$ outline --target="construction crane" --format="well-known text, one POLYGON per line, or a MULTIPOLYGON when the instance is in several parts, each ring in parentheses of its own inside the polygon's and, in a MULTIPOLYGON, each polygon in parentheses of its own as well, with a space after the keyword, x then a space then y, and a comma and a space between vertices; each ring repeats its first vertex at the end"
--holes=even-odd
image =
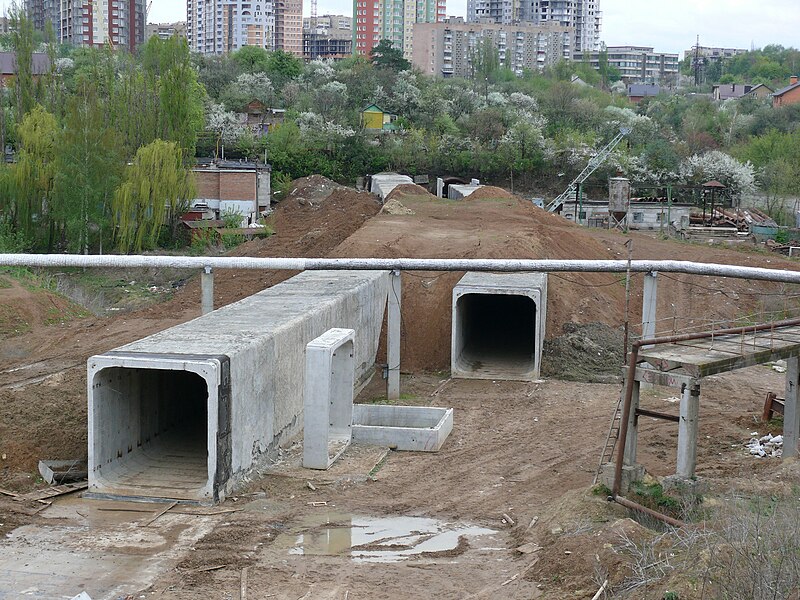
POLYGON ((148 4, 146 8, 145 15, 145 23, 147 23, 149 19, 149 15, 151 11, 153 3, 153 0, 151 0, 148 4))
POLYGON ((577 192, 578 186, 587 180, 588 178, 610 155, 623 138, 631 132, 631 128, 625 127, 621 127, 618 134, 597 154, 592 158, 583 170, 570 184, 565 191, 552 201, 547 207, 548 212, 555 212, 559 210, 565 202, 569 199, 577 192))

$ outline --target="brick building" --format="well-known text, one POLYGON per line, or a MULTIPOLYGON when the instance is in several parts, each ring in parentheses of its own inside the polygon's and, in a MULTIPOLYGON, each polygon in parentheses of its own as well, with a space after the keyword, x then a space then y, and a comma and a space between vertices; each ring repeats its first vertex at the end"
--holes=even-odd
POLYGON ((790 79, 790 85, 777 91, 772 95, 773 103, 773 107, 777 108, 778 107, 798 103, 800 102, 800 83, 797 76, 792 76, 790 79))
POLYGON ((225 214, 231 212, 238 213, 242 219, 242 227, 256 222, 261 214, 270 210, 270 181, 271 167, 262 163, 223 161, 219 161, 199 166, 193 169, 196 189, 196 196, 191 205, 191 211, 198 213, 213 213, 215 218, 219 219, 225 214))

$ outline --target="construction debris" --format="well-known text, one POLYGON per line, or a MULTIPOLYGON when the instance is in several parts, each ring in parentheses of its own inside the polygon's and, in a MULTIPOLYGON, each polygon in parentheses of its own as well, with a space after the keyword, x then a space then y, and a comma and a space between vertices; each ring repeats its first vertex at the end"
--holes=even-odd
POLYGON ((40 460, 38 464, 38 470, 44 480, 49 484, 60 484, 73 483, 86 480, 88 477, 88 466, 86 460, 40 460))
MULTIPOLYGON (((761 437, 753 437, 744 445, 748 449, 751 455, 761 457, 774 457, 778 458, 782 456, 783 435, 773 436, 769 433, 761 437)), ((752 432, 751 436, 758 436, 757 432, 752 432)))

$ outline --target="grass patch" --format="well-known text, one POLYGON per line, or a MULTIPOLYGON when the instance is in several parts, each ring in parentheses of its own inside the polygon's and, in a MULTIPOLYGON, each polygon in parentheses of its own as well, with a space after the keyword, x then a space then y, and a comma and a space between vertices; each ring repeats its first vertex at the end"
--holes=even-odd
POLYGON ((638 481, 631 484, 629 495, 630 499, 644 506, 664 513, 677 518, 681 516, 683 506, 679 499, 675 498, 664 493, 662 485, 658 483, 648 484, 638 481))
POLYGON ((591 494, 595 496, 602 497, 606 498, 612 495, 612 491, 609 487, 602 483, 598 483, 591 488, 591 494))

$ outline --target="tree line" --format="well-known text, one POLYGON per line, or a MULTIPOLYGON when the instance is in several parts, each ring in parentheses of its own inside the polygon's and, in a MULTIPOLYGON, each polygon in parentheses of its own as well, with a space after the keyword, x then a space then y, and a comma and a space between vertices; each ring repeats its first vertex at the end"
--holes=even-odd
POLYGON ((538 195, 556 195, 623 126, 633 130, 593 179, 601 184, 620 169, 641 186, 694 185, 717 178, 742 197, 760 191, 779 198, 798 193, 795 153, 800 107, 771 108, 767 102, 752 98, 718 103, 703 95, 666 94, 631 105, 613 72, 589 74, 585 62, 557 63, 543 73, 525 72, 520 77, 501 68, 488 47, 477 47, 472 55, 477 76, 473 80, 432 78, 413 70, 398 51, 383 43, 371 56, 305 63, 290 54, 248 47, 223 56, 192 55, 185 40, 152 38, 135 54, 109 48, 70 48, 36 38, 25 15, 17 15, 8 43, 17 54, 18 74, 0 93, 0 143, 14 149, 14 159, 0 166, 0 246, 7 250, 94 252, 111 249, 127 252, 174 245, 177 220, 194 194, 190 170, 196 158, 220 156, 270 162, 274 187, 280 190, 290 180, 316 173, 350 185, 362 175, 386 170, 471 177, 538 195), (283 123, 266 134, 247 126, 240 115, 253 100, 285 111, 283 123), (363 129, 362 110, 372 103, 395 116, 392 132, 377 133, 363 129), (37 47, 50 55, 50 71, 34 75, 30 58, 37 47), (571 83, 575 73, 594 86, 571 83))

